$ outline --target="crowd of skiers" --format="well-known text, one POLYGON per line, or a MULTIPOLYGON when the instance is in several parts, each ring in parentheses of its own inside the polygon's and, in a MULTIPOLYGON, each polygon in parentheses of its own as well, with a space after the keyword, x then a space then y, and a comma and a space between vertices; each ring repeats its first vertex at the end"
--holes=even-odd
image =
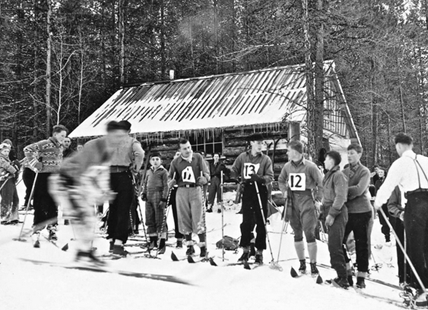
MULTIPOLYGON (((40 231, 47 228, 50 240, 56 240, 58 205, 62 208, 65 219, 71 221, 79 243, 76 260, 87 260, 103 265, 102 261, 96 256, 91 245, 94 238, 95 208, 109 201, 108 215, 106 219, 107 237, 113 255, 126 256, 125 245, 130 232, 134 232, 138 224, 138 217, 132 215, 140 196, 145 203, 145 222, 149 239, 147 246, 149 250, 157 248, 159 254, 165 253, 166 227, 166 208, 171 205, 175 227, 176 247, 183 247, 184 238, 187 255, 193 255, 197 244, 202 258, 207 256, 205 212, 212 212, 216 200, 219 212, 222 208, 221 182, 224 172, 230 172, 229 182, 238 182, 242 199, 242 216, 240 246, 243 250, 240 260, 245 264, 254 255, 256 263, 263 264, 263 252, 266 248, 266 223, 270 193, 274 176, 271 159, 262 152, 264 141, 262 134, 247 136, 248 149, 239 155, 229 169, 215 153, 211 164, 199 153, 193 152, 191 143, 185 139, 180 140, 177 151, 167 170, 163 165, 163 156, 157 152, 148 152, 150 167, 143 166, 145 154, 139 141, 130 136, 131 124, 127 121, 110 121, 106 127, 106 135, 88 142, 77 151, 71 149, 67 129, 60 125, 54 126, 51 137, 24 147, 25 158, 17 161, 10 139, 0 143, 1 224, 17 224, 19 203, 16 187, 19 171, 23 169, 22 178, 27 188, 25 199, 26 209, 34 207, 33 247, 40 247, 40 231), (198 243, 193 239, 194 234, 198 236, 198 243)), ((285 199, 283 217, 293 229, 296 254, 300 262, 299 272, 306 273, 306 247, 309 255, 310 274, 317 275, 317 239, 320 229, 327 234, 331 263, 338 276, 329 282, 344 289, 355 284, 359 288, 366 288, 365 279, 369 270, 370 236, 377 210, 386 244, 391 244, 390 236, 393 232, 400 245, 397 249, 400 284, 407 283, 416 290, 421 300, 426 300, 425 287, 428 283, 427 263, 428 179, 428 158, 414 153, 412 137, 400 133, 394 139, 399 159, 392 164, 388 173, 379 167, 374 174, 360 162, 363 150, 360 145, 353 143, 347 147, 347 165, 341 170, 342 156, 336 151, 325 152, 316 164, 305 158, 304 144, 299 141, 288 142, 288 161, 283 167, 278 179, 278 186, 285 199), (355 241, 356 263, 352 263, 349 254, 349 237, 352 232, 355 241), (404 252, 401 244, 406 244, 407 248, 404 252), (354 264, 358 271, 353 275, 354 264)))

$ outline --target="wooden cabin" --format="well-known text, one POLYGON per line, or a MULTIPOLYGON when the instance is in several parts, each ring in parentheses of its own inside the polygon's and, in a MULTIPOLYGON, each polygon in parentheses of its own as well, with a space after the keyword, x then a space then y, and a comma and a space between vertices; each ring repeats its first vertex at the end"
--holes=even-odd
MULTIPOLYGON (((222 153, 230 164, 246 147, 246 138, 250 133, 261 132, 266 140, 266 151, 273 161, 276 176, 287 160, 286 151, 286 142, 293 138, 305 140, 306 122, 306 94, 304 65, 294 65, 244 72, 173 80, 142 84, 138 86, 120 89, 69 135, 73 138, 99 136, 105 134, 105 123, 111 120, 127 120, 132 123, 131 133, 140 139, 145 149, 157 150, 165 157, 168 165, 177 149, 179 138, 186 137, 191 141, 194 151, 209 153, 222 153)), ((360 141, 335 70, 334 61, 326 61, 324 65, 325 80, 324 142, 327 149, 334 149, 343 153, 352 139, 360 141)))

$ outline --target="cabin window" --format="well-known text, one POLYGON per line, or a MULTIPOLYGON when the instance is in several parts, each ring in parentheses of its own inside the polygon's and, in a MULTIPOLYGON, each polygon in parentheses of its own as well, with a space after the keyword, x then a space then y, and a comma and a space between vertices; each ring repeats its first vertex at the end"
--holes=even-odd
POLYGON ((223 141, 221 132, 216 133, 210 132, 206 132, 202 133, 197 133, 190 135, 188 139, 192 145, 193 152, 203 152, 207 155, 217 153, 222 154, 223 150, 223 141))

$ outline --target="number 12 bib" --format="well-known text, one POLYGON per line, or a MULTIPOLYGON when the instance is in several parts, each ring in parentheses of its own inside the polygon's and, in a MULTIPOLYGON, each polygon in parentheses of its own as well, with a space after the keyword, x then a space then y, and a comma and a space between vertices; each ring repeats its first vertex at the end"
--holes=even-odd
POLYGON ((306 174, 304 173, 290 173, 289 176, 288 182, 290 190, 293 191, 305 191, 306 189, 306 174))

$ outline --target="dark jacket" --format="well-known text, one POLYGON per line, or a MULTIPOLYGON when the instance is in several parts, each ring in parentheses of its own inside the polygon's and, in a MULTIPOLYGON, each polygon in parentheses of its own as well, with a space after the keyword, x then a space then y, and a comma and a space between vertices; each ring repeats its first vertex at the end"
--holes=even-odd
POLYGON ((143 193, 147 195, 149 193, 155 191, 162 192, 162 198, 167 200, 168 192, 168 172, 161 164, 155 171, 153 167, 147 171, 144 181, 144 188, 143 193))
POLYGON ((401 199, 401 192, 398 186, 396 186, 389 199, 387 203, 388 211, 393 217, 399 217, 402 211, 403 213, 404 209, 402 206, 401 199))
POLYGON ((347 200, 348 192, 348 180, 344 173, 340 171, 340 167, 337 166, 332 169, 328 171, 323 180, 323 188, 322 209, 323 217, 329 215, 334 218, 341 213, 347 200))
POLYGON ((216 177, 220 178, 221 176, 221 172, 222 170, 225 174, 226 168, 226 166, 220 161, 216 164, 215 165, 214 161, 209 164, 211 178, 216 177))

